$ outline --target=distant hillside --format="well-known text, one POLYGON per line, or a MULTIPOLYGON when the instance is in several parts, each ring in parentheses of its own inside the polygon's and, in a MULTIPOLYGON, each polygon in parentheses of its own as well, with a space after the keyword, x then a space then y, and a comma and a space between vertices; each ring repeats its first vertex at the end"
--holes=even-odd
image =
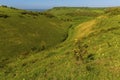
POLYGON ((11 7, 9 8, 5 6, 1 6, 3 7, 0 7, 0 57, 3 56, 11 56, 19 54, 29 54, 31 52, 41 51, 49 47, 54 46, 57 44, 63 42, 67 35, 67 30, 69 26, 69 24, 63 22, 54 17, 51 17, 50 14, 41 15, 41 14, 37 12, 33 12, 22 10, 16 9, 11 7))
POLYGON ((56 16, 60 19, 65 21, 69 20, 74 22, 75 21, 80 22, 78 23, 86 21, 89 19, 89 20, 101 15, 104 13, 104 9, 106 8, 95 8, 81 7, 56 7, 47 11, 48 12, 55 15, 56 16))
POLYGON ((25 10, 37 12, 43 12, 47 10, 48 9, 25 9, 25 10))

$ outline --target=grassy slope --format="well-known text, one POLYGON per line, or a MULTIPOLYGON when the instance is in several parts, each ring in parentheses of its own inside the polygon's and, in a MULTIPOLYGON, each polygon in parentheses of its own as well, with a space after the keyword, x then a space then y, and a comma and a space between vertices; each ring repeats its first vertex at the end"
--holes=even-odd
POLYGON ((48 12, 53 14, 58 17, 58 18, 66 21, 68 18, 68 20, 72 20, 74 22, 78 22, 78 23, 87 21, 89 18, 89 20, 95 18, 95 17, 100 15, 104 13, 103 12, 104 8, 87 8, 73 7, 57 7, 55 8, 54 8, 48 11, 48 12))
POLYGON ((7 64, 5 66, 1 66, 2 71, 1 69, 0 75, 2 80, 51 80, 119 80, 120 78, 120 68, 119 70, 120 64, 120 57, 119 53, 120 45, 120 36, 119 38, 120 32, 120 15, 116 15, 111 17, 106 15, 98 17, 96 19, 85 22, 75 27, 73 25, 70 30, 68 39, 63 43, 55 47, 45 51, 39 53, 41 53, 42 54, 37 54, 21 57, 20 57, 5 61, 7 64), (80 50, 80 54, 82 55, 82 60, 80 56, 75 55, 74 50, 80 50), (88 47, 85 46, 87 45, 88 47))
POLYGON ((41 51, 41 47, 44 46, 47 48, 48 47, 53 46, 61 42, 65 39, 67 34, 67 30, 69 26, 70 25, 66 22, 61 21, 56 18, 50 18, 40 14, 36 13, 34 13, 38 15, 36 16, 37 15, 21 14, 21 13, 26 11, 21 10, 17 10, 8 8, 0 7, 0 15, 6 15, 10 17, 4 18, 5 17, 0 17, 0 57, 3 56, 11 56, 23 53, 29 53, 31 51, 41 51))

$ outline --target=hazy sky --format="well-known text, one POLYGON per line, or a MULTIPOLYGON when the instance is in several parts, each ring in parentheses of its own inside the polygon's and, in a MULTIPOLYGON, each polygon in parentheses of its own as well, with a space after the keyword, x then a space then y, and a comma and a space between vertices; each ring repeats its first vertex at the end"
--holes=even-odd
POLYGON ((0 0, 0 5, 6 5, 15 7, 20 8, 33 9, 37 8, 36 9, 46 8, 50 8, 56 6, 82 6, 87 7, 89 6, 92 7, 90 6, 95 7, 93 6, 97 7, 95 6, 100 7, 104 6, 102 7, 111 6, 120 6, 120 0, 0 0))

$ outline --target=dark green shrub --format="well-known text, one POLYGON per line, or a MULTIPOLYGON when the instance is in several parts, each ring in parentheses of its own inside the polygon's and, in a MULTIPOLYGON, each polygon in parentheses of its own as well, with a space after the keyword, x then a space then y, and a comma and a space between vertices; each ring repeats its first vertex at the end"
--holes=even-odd
POLYGON ((20 18, 24 18, 26 16, 20 15, 19 16, 20 18))
POLYGON ((49 13, 44 13, 45 16, 49 18, 54 18, 55 16, 49 13))
POLYGON ((37 49, 37 47, 32 47, 31 49, 32 51, 36 51, 37 49))
POLYGON ((1 5, 1 7, 7 8, 7 6, 5 5, 1 5))
POLYGON ((26 63, 24 63, 23 62, 22 67, 24 67, 28 64, 26 63))
POLYGON ((53 18, 56 17, 52 14, 47 12, 39 12, 40 15, 43 15, 49 18, 53 18))
POLYGON ((95 58, 95 54, 90 54, 87 56, 87 60, 94 60, 95 58))
POLYGON ((118 7, 114 7, 112 8, 108 8, 104 10, 106 11, 103 11, 107 14, 112 15, 119 15, 120 13, 120 8, 118 7))
POLYGON ((73 21, 72 19, 68 18, 61 18, 62 21, 68 22, 73 21))
POLYGON ((74 12, 73 14, 73 12, 65 14, 68 16, 91 16, 95 17, 100 15, 100 13, 95 12, 83 11, 77 11, 79 12, 74 12))
POLYGON ((12 9, 17 10, 17 8, 11 7, 9 8, 12 9))
POLYGON ((39 12, 40 15, 44 15, 44 13, 43 12, 39 12))
POLYGON ((86 44, 81 43, 83 42, 77 41, 75 45, 76 45, 76 49, 74 49, 74 56, 75 56, 77 61, 82 60, 80 61, 84 62, 85 58, 84 58, 86 53, 87 54, 88 54, 87 47, 88 49, 88 45, 86 44))
POLYGON ((23 15, 27 15, 38 16, 38 13, 33 12, 29 12, 25 11, 20 13, 23 15))
POLYGON ((0 14, 0 18, 8 18, 9 16, 5 14, 0 14))

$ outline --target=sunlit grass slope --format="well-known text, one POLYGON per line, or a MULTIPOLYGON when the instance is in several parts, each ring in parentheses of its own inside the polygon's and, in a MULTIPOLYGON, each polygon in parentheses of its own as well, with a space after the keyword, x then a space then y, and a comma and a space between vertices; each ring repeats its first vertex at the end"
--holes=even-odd
POLYGON ((46 51, 42 52, 41 54, 37 54, 29 56, 26 58, 17 58, 11 62, 6 65, 5 70, 2 71, 2 76, 4 76, 3 79, 14 80, 19 80, 23 79, 28 80, 30 79, 35 80, 118 80, 120 79, 119 70, 120 65, 119 48, 120 50, 119 36, 120 32, 119 31, 119 20, 120 16, 113 16, 115 17, 110 17, 106 18, 102 17, 103 18, 98 18, 94 21, 96 21, 96 24, 92 21, 87 22, 80 25, 73 30, 75 33, 76 34, 72 36, 76 36, 75 38, 70 37, 72 38, 71 39, 60 45, 56 48, 46 51), (82 56, 76 55, 74 50, 78 50, 78 53, 80 48, 80 53, 82 56), (89 30, 85 27, 89 25, 90 24, 92 25, 88 27, 91 29, 89 30), (84 29, 85 33, 81 31, 83 31, 84 29), (76 35, 80 35, 78 36, 77 36, 76 35), (78 40, 77 42, 75 41, 78 40))
POLYGON ((21 56, 11 59, 2 59, 0 69, 1 69, 0 76, 1 80, 119 80, 120 78, 120 16, 119 14, 110 16, 111 15, 105 14, 94 19, 86 22, 80 23, 79 25, 71 27, 68 32, 68 39, 62 43, 45 51, 39 52, 36 54, 27 55, 21 56))
POLYGON ((69 26, 70 25, 66 23, 57 19, 58 18, 52 17, 53 18, 43 15, 42 15, 36 12, 31 12, 22 10, 14 9, 15 8, 0 7, 0 57, 3 56, 12 56, 18 54, 24 53, 27 54, 31 52, 29 51, 40 51, 51 46, 53 46, 57 44, 62 42, 66 38, 67 32, 67 30, 69 26))

